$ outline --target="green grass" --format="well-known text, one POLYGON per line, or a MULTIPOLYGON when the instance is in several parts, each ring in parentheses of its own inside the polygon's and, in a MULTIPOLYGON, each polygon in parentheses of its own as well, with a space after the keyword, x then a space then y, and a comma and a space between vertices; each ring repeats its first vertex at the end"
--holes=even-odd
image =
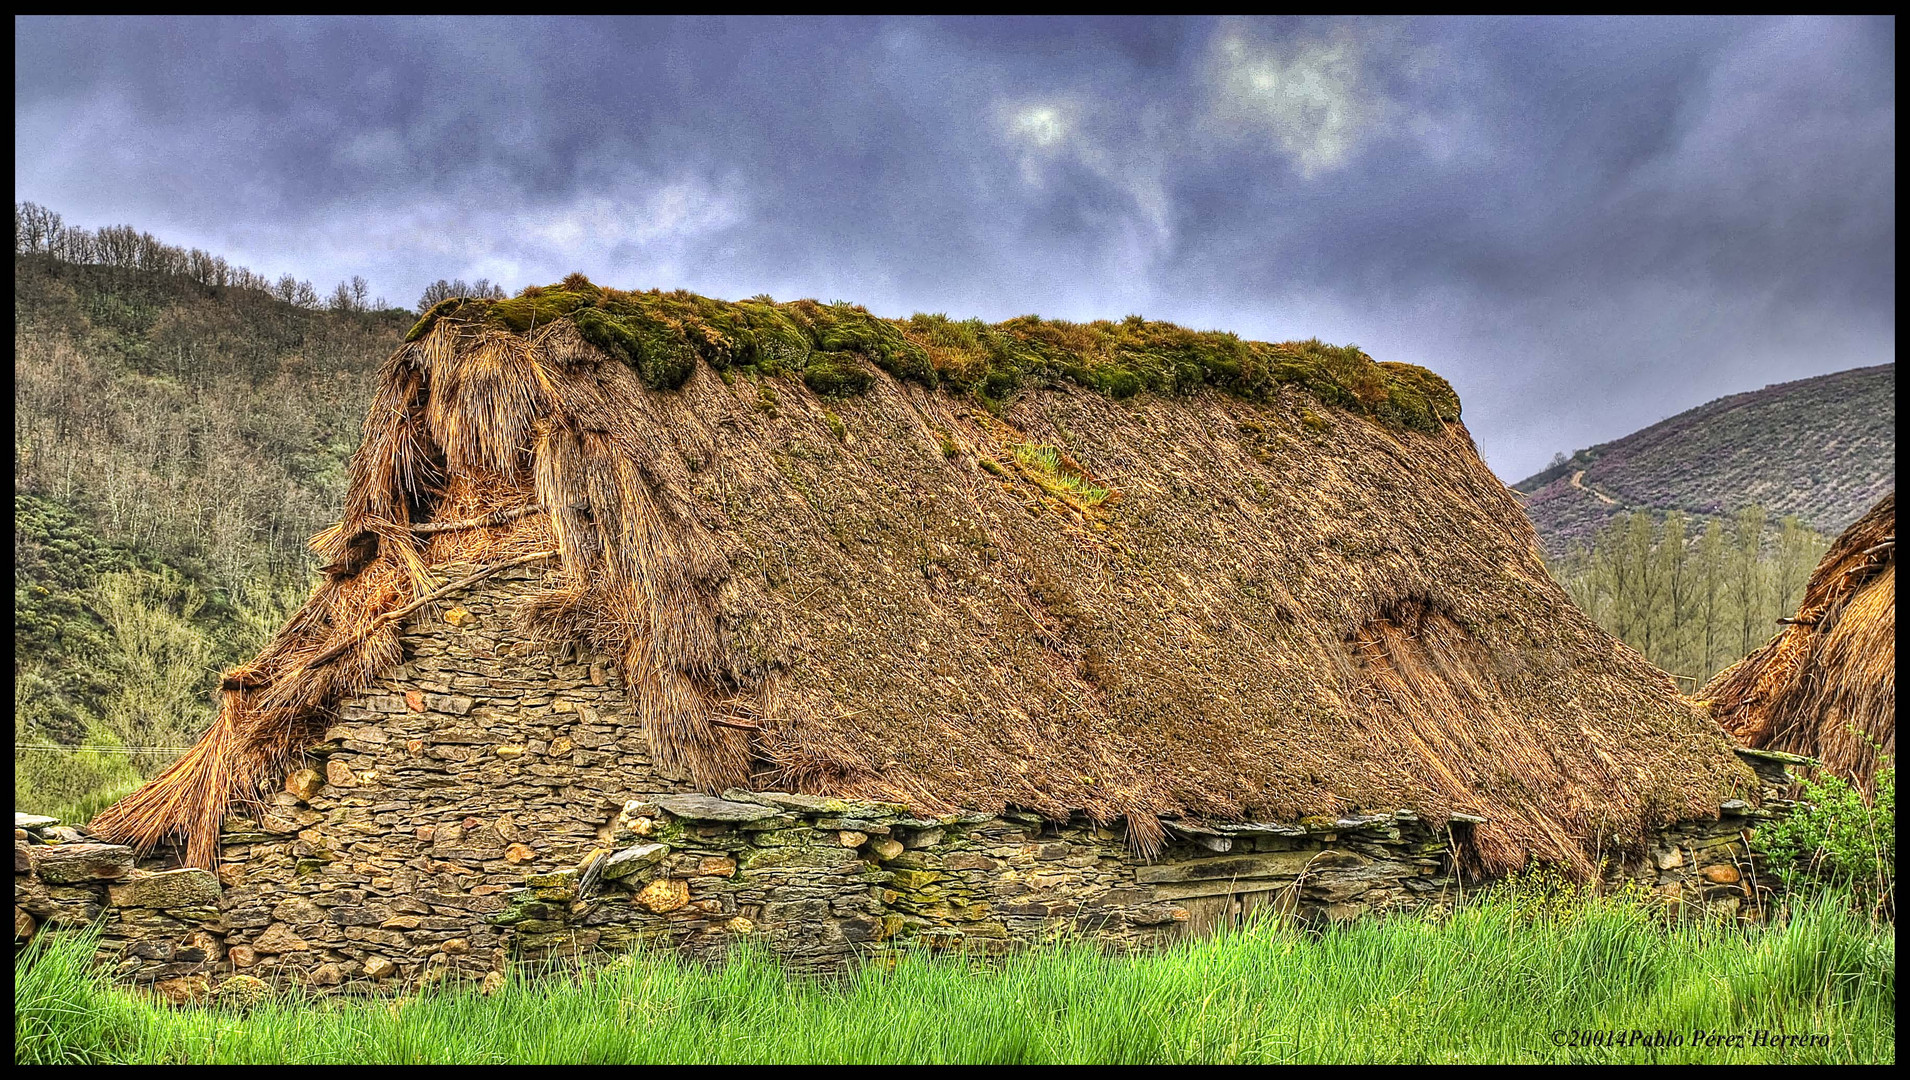
POLYGON ((103 985, 84 960, 91 946, 76 939, 16 961, 16 1060, 21 1063, 690 1062, 1198 1062, 1517 1061, 1888 1062, 1894 1060, 1894 935, 1854 916, 1842 898, 1827 895, 1765 928, 1661 923, 1642 909, 1603 899, 1562 908, 1489 900, 1442 922, 1393 918, 1315 934, 1272 922, 1152 955, 1113 958, 1077 942, 987 964, 950 956, 906 958, 891 970, 871 966, 844 980, 791 978, 762 955, 741 955, 713 969, 654 954, 634 958, 582 978, 516 979, 492 997, 458 989, 427 992, 403 1002, 323 1001, 282 996, 245 1011, 215 1007, 176 1010, 103 985), (1682 1046, 1560 1047, 1553 1032, 1635 1030, 1682 1039, 1682 1046), (1826 1044, 1775 1048, 1750 1045, 1759 1030, 1826 1037, 1826 1044), (1744 1037, 1744 1045, 1693 1046, 1693 1031, 1744 1037))
POLYGON ((1014 459, 1039 486, 1079 506, 1090 507, 1104 503, 1114 493, 1112 488, 1090 480, 1056 447, 1031 443, 1018 445, 1014 451, 1014 459))

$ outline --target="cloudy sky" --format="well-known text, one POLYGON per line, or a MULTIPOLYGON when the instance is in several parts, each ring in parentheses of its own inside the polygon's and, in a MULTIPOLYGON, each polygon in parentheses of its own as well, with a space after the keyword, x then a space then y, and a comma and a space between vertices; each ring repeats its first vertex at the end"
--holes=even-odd
POLYGON ((1476 21, 954 20, 456 20, 16 20, 16 193, 88 226, 127 222, 276 276, 290 271, 321 289, 356 272, 401 305, 437 277, 494 278, 513 290, 579 270, 608 285, 859 301, 880 314, 1158 318, 1270 340, 1315 336, 1431 367, 1453 381, 1485 457, 1509 481, 1541 468, 1552 454, 1611 438, 1725 393, 1894 358, 1894 20, 1476 21))

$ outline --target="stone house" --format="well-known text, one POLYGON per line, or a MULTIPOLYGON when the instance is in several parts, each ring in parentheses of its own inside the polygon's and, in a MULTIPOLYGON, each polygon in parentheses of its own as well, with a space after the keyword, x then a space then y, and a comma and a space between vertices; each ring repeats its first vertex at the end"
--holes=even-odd
POLYGON ((506 301, 446 301, 385 364, 340 524, 313 540, 328 567, 312 598, 254 662, 225 675, 212 729, 165 774, 91 823, 108 877, 56 882, 16 860, 42 910, 125 909, 151 944, 116 961, 128 977, 207 986, 238 971, 357 987, 651 940, 706 956, 754 939, 803 967, 921 943, 993 949, 1075 932, 1129 947, 1237 921, 1263 906, 1326 919, 1453 900, 1491 878, 1534 863, 1646 883, 1681 903, 1750 908, 1740 837, 1766 786, 1721 731, 1659 672, 1580 613, 1548 575, 1519 504, 1477 456, 1450 388, 1431 372, 1308 341, 1273 345, 1159 324, 885 320, 849 306, 617 292, 576 279, 506 301), (215 902, 168 911, 92 895, 171 874, 217 884, 215 902))

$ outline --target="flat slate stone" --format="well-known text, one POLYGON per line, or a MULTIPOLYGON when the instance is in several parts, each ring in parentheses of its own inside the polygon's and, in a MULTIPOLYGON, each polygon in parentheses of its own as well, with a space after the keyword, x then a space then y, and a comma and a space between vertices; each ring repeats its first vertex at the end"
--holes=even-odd
POLYGON ((669 848, 662 844, 652 843, 630 847, 614 853, 605 860, 600 875, 604 880, 616 880, 626 877, 640 869, 660 862, 669 852, 669 848))
MULTIPOLYGON (((798 793, 764 792, 754 794, 750 800, 779 807, 783 809, 807 814, 840 813, 849 805, 842 800, 798 793)), ((725 792, 726 798, 731 793, 725 792)))
POLYGON ((776 816, 778 811, 774 808, 755 803, 736 802, 702 794, 659 795, 649 801, 671 815, 685 820, 727 822, 748 822, 776 816))
POLYGON ((1292 851, 1137 866, 1134 871, 1135 881, 1144 884, 1224 880, 1237 881, 1261 878, 1289 878, 1301 874, 1322 852, 1292 851))
POLYGON ((16 812, 15 817, 15 829, 37 830, 60 824, 60 818, 16 812))
POLYGON ((74 843, 55 846, 35 846, 29 849, 29 855, 34 869, 43 882, 63 884, 105 880, 120 880, 132 875, 134 862, 132 849, 125 846, 94 843, 74 843))
POLYGON ((1268 836, 1277 837, 1301 837, 1309 834, 1309 830, 1304 826, 1265 822, 1243 822, 1235 824, 1224 824, 1215 826, 1212 831, 1219 835, 1238 837, 1268 836))

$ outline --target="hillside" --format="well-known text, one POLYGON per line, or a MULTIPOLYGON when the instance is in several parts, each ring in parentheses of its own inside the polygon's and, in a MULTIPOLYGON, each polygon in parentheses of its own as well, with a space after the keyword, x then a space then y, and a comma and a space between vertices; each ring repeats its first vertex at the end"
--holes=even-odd
MULTIPOLYGON (((210 714, 206 675, 253 649, 308 589, 314 568, 304 541, 335 516, 376 364, 397 344, 415 316, 406 311, 318 310, 251 287, 209 285, 188 275, 15 254, 15 743, 176 745, 210 714)), ((17 799, 31 799, 35 788, 84 790, 171 756, 166 753, 97 756, 40 751, 16 754, 17 799)))
POLYGON ((1615 516, 1627 510, 1680 511, 1699 517, 1723 516, 1750 504, 1762 505, 1775 519, 1794 514, 1810 529, 1835 536, 1894 486, 1895 431, 1894 365, 1879 365, 1784 383, 1715 400, 1608 443, 1593 446, 1517 484, 1547 553, 1555 558, 1586 542, 1615 516))

